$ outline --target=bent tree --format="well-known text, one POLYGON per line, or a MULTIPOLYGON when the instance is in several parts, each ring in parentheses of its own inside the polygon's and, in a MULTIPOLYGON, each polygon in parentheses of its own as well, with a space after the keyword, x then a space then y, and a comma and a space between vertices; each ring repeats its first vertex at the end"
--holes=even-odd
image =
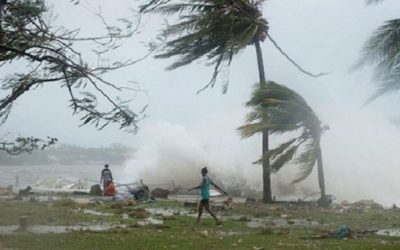
POLYGON ((325 186, 322 155, 321 148, 321 135, 329 127, 323 125, 313 110, 307 103, 304 98, 294 91, 284 86, 268 80, 264 85, 257 87, 247 105, 251 110, 247 117, 246 123, 238 129, 243 137, 246 138, 267 130, 272 134, 280 135, 291 132, 299 133, 298 136, 290 139, 265 154, 266 159, 260 159, 258 162, 268 160, 270 163, 270 172, 278 172, 283 166, 290 162, 300 167, 300 174, 293 182, 295 183, 303 180, 309 176, 317 164, 318 178, 322 202, 327 201, 325 186))
MULTIPOLYGON (((0 0, 0 69, 2 69, 0 76, 2 93, 0 97, 0 125, 4 124, 9 116, 13 106, 21 96, 40 87, 56 84, 65 90, 69 97, 69 105, 74 115, 80 115, 81 125, 90 124, 100 130, 112 123, 118 124, 119 128, 131 132, 136 132, 138 122, 142 117, 141 112, 135 112, 130 109, 126 100, 121 100, 115 96, 124 89, 121 85, 107 80, 106 75, 111 72, 133 64, 137 61, 132 59, 112 62, 105 65, 101 64, 103 58, 116 49, 125 40, 133 36, 137 28, 131 21, 123 20, 124 27, 113 26, 103 22, 105 34, 95 37, 81 37, 78 30, 69 30, 62 26, 57 26, 49 21, 48 8, 44 0, 29 1, 25 0, 0 0), (77 45, 91 48, 93 55, 85 51, 85 56, 98 58, 98 62, 92 63, 84 58, 77 45)), ((31 137, 21 137, 14 141, 3 141, 0 145, 0 149, 11 154, 17 154, 21 152, 28 152, 38 148, 42 149, 56 142, 55 138, 50 138, 43 140, 31 137)))

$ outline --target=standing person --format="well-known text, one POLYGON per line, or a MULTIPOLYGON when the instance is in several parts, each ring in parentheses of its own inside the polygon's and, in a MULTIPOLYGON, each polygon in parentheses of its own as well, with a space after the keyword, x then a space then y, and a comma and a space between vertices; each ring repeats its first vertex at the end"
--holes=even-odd
POLYGON ((103 181, 103 189, 104 191, 109 184, 109 183, 113 181, 113 179, 111 171, 108 164, 105 164, 104 168, 101 173, 100 185, 100 187, 103 181))
POLYGON ((210 209, 209 202, 209 193, 210 185, 212 185, 219 190, 224 194, 227 195, 227 193, 214 183, 211 178, 207 175, 208 171, 206 166, 201 169, 202 179, 200 185, 189 189, 188 191, 190 191, 196 189, 200 189, 201 191, 201 200, 198 209, 198 215, 196 223, 198 223, 202 215, 203 211, 203 206, 207 211, 215 220, 217 225, 221 224, 221 223, 210 209))

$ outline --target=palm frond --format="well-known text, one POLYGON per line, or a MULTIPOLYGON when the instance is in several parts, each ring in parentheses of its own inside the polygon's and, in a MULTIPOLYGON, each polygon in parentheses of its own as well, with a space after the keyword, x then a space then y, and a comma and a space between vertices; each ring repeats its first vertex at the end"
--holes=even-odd
POLYGON ((274 172, 278 171, 286 164, 291 162, 295 165, 298 165, 301 170, 298 177, 293 182, 298 182, 304 180, 312 171, 317 159, 316 147, 319 147, 320 136, 324 130, 321 122, 313 110, 307 103, 304 98, 294 91, 282 85, 270 81, 265 84, 258 87, 253 91, 251 99, 247 104, 252 110, 247 116, 247 123, 238 129, 243 137, 249 137, 253 135, 267 130, 271 134, 283 134, 289 132, 300 132, 300 134, 275 148, 270 150, 263 157, 254 163, 259 164, 269 159, 271 171, 274 172), (296 154, 301 151, 299 155, 296 154))
POLYGON ((289 147, 286 151, 276 157, 276 159, 270 162, 270 168, 272 172, 276 172, 280 170, 283 166, 293 159, 294 156, 297 151, 298 147, 299 146, 296 145, 289 147))
POLYGON ((368 101, 371 101, 384 94, 396 91, 400 88, 400 76, 399 72, 400 62, 400 19, 394 19, 388 21, 376 30, 372 36, 367 41, 362 49, 361 56, 357 63, 352 69, 358 69, 368 65, 375 65, 374 76, 375 81, 379 82, 378 88, 376 92, 368 101))
POLYGON ((262 16, 258 7, 263 1, 234 0, 232 1, 210 0, 184 0, 173 2, 166 0, 153 0, 148 4, 142 5, 141 12, 147 12, 160 13, 165 16, 174 15, 178 16, 178 21, 174 24, 169 26, 163 30, 163 36, 169 38, 155 58, 176 58, 175 62, 168 67, 169 71, 189 64, 200 59, 204 59, 208 66, 214 66, 214 70, 210 82, 204 87, 213 86, 223 66, 229 66, 234 55, 253 42, 258 37, 260 32, 267 32, 268 28, 268 23, 262 16))
POLYGON ((300 168, 300 172, 297 178, 291 183, 296 183, 302 181, 308 177, 311 173, 312 172, 317 160, 317 147, 319 147, 319 141, 313 138, 307 144, 304 149, 303 153, 296 158, 296 164, 298 164, 300 168))

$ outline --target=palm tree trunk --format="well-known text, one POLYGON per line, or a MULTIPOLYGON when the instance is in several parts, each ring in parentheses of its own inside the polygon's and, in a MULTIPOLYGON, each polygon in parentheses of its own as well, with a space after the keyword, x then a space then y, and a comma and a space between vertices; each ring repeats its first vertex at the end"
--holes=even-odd
POLYGON ((317 161, 318 177, 319 185, 321 193, 321 200, 324 200, 326 196, 325 186, 324 175, 323 167, 322 154, 321 150, 320 145, 318 145, 317 152, 317 161))
MULTIPOLYGON (((269 160, 264 158, 269 149, 269 139, 268 132, 266 129, 262 134, 262 156, 263 162, 262 166, 263 170, 263 202, 271 202, 272 200, 272 195, 271 182, 269 166, 269 160)), ((261 46, 260 45, 260 41, 257 39, 254 44, 255 44, 257 58, 260 83, 261 86, 265 84, 266 84, 266 80, 263 61, 262 54, 261 46)))

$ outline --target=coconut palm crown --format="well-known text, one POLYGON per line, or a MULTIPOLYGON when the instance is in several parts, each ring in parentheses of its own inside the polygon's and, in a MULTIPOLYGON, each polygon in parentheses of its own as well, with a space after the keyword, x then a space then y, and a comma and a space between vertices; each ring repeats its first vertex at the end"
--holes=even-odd
MULTIPOLYGON (((323 125, 313 110, 307 103, 304 98, 294 91, 284 86, 271 81, 269 81, 264 85, 259 86, 253 93, 251 100, 246 104, 253 110, 247 115, 246 124, 239 128, 242 137, 246 138, 252 136, 257 133, 261 133, 266 130, 271 134, 282 134, 295 131, 301 132, 299 136, 292 138, 273 149, 271 149, 264 155, 270 162, 270 172, 276 172, 290 161, 299 166, 301 170, 298 177, 293 182, 298 182, 304 180, 312 171, 317 162, 319 166, 318 168, 321 191, 321 195, 325 197, 325 192, 320 143, 322 132, 329 127, 323 125)), ((261 163, 263 159, 261 159, 255 163, 261 163)))
POLYGON ((170 70, 189 64, 198 59, 205 59, 208 65, 214 65, 214 72, 210 82, 207 86, 213 86, 224 62, 228 65, 231 63, 233 56, 246 46, 257 41, 263 41, 266 37, 268 29, 268 24, 259 10, 259 5, 264 1, 238 0, 184 0, 172 2, 167 0, 154 0, 141 7, 141 12, 150 12, 159 13, 165 16, 168 15, 178 16, 178 20, 173 24, 166 27, 163 31, 163 35, 168 37, 168 40, 162 48, 160 52, 156 57, 163 58, 178 57, 168 68, 170 70))

